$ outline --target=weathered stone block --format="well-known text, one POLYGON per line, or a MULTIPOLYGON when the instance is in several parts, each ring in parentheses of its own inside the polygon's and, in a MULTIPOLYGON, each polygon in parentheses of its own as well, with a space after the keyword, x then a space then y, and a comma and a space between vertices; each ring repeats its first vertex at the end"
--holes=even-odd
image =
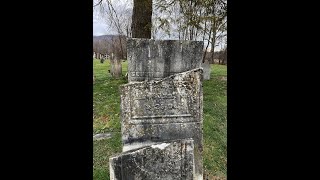
POLYGON ((109 161, 110 175, 110 180, 193 180, 195 171, 194 162, 194 154, 193 152, 194 148, 193 139, 187 139, 185 140, 178 140, 171 142, 166 142, 160 143, 153 145, 144 147, 140 149, 124 152, 117 156, 111 157, 109 161))
POLYGON ((200 68, 202 62, 203 52, 203 41, 190 41, 168 40, 161 40, 143 39, 131 38, 127 40, 128 76, 128 81, 130 82, 134 81, 157 80, 174 74, 179 73, 198 68, 200 68))

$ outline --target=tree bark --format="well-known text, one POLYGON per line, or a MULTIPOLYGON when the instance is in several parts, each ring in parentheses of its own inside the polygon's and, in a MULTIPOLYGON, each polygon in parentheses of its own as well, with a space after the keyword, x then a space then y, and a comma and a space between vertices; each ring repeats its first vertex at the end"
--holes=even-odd
POLYGON ((211 59, 214 64, 214 56, 215 58, 214 54, 215 54, 214 48, 215 50, 216 40, 216 30, 214 29, 211 42, 212 42, 211 45, 211 59))
POLYGON ((117 36, 119 37, 120 48, 121 54, 121 59, 124 59, 124 53, 122 45, 122 36, 121 35, 117 36))
POLYGON ((132 37, 135 38, 144 38, 151 39, 152 16, 152 0, 134 0, 133 10, 132 21, 132 37))

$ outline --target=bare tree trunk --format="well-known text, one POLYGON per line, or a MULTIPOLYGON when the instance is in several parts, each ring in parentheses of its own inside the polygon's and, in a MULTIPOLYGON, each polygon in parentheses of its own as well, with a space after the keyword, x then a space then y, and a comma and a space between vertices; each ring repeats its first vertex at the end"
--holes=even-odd
POLYGON ((216 52, 214 52, 216 41, 216 31, 214 28, 213 32, 211 44, 211 50, 212 54, 211 52, 211 58, 214 64, 214 53, 216 52))
POLYGON ((120 48, 121 54, 121 59, 124 59, 124 54, 122 44, 122 39, 121 35, 117 36, 119 37, 120 48))
MULTIPOLYGON (((199 29, 197 27, 196 29, 195 36, 198 37, 198 33, 199 29)), ((202 14, 202 10, 200 9, 199 15, 201 18, 202 14)))
MULTIPOLYGON (((209 34, 208 43, 205 49, 205 50, 202 62, 204 63, 205 61, 205 59, 208 47, 210 42, 211 34, 212 29, 210 28, 209 34)), ((205 34, 204 35, 205 37, 205 34)), ((213 63, 214 63, 214 62, 213 61, 213 63)))
POLYGON ((152 0, 134 0, 133 10, 132 21, 132 37, 135 38, 146 38, 150 39, 151 38, 152 18, 152 0))
MULTIPOLYGON (((215 53, 214 48, 214 44, 216 43, 212 42, 211 45, 211 60, 214 64, 215 63, 214 58, 215 53)), ((213 41, 214 41, 214 40, 213 39, 213 41)))
POLYGON ((208 45, 209 47, 209 41, 205 49, 205 52, 204 53, 202 62, 204 63, 206 58, 207 51, 208 45))

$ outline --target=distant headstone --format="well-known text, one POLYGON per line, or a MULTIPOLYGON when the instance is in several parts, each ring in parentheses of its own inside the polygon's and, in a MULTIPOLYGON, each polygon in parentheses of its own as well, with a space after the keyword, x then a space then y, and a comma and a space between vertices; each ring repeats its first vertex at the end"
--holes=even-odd
POLYGON ((202 69, 199 68, 181 73, 175 74, 157 81, 151 80, 152 81, 134 82, 120 86, 121 100, 121 126, 123 146, 123 152, 138 148, 158 142, 168 141, 172 140, 193 138, 195 147, 194 153, 196 177, 202 177, 202 152, 203 148, 202 135, 202 85, 202 69))
POLYGON ((203 69, 203 79, 205 80, 209 80, 210 78, 211 70, 211 66, 209 62, 208 61, 204 61, 206 62, 202 63, 202 65, 201 65, 203 69))
POLYGON ((189 140, 179 140, 172 142, 166 142, 144 147, 136 150, 125 152, 117 156, 111 157, 109 162, 110 172, 110 180, 193 180, 195 171, 194 166, 194 152, 193 154, 194 147, 193 140, 187 139, 189 140))
POLYGON ((122 74, 122 66, 121 61, 118 57, 117 55, 112 54, 110 60, 110 72, 112 76, 112 77, 116 78, 120 78, 122 74))
POLYGON ((159 80, 162 78, 167 77, 174 74, 179 73, 197 68, 200 68, 202 62, 203 52, 203 41, 191 41, 169 40, 162 40, 142 39, 132 38, 127 40, 128 73, 128 81, 130 82, 134 81, 155 80, 159 80))

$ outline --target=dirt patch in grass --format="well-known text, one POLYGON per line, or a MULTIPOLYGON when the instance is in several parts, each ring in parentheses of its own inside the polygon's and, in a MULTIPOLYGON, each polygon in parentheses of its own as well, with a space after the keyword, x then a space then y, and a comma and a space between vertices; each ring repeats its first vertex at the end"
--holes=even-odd
POLYGON ((100 117, 99 120, 100 121, 103 123, 108 123, 109 119, 110 118, 106 115, 104 115, 100 117))

